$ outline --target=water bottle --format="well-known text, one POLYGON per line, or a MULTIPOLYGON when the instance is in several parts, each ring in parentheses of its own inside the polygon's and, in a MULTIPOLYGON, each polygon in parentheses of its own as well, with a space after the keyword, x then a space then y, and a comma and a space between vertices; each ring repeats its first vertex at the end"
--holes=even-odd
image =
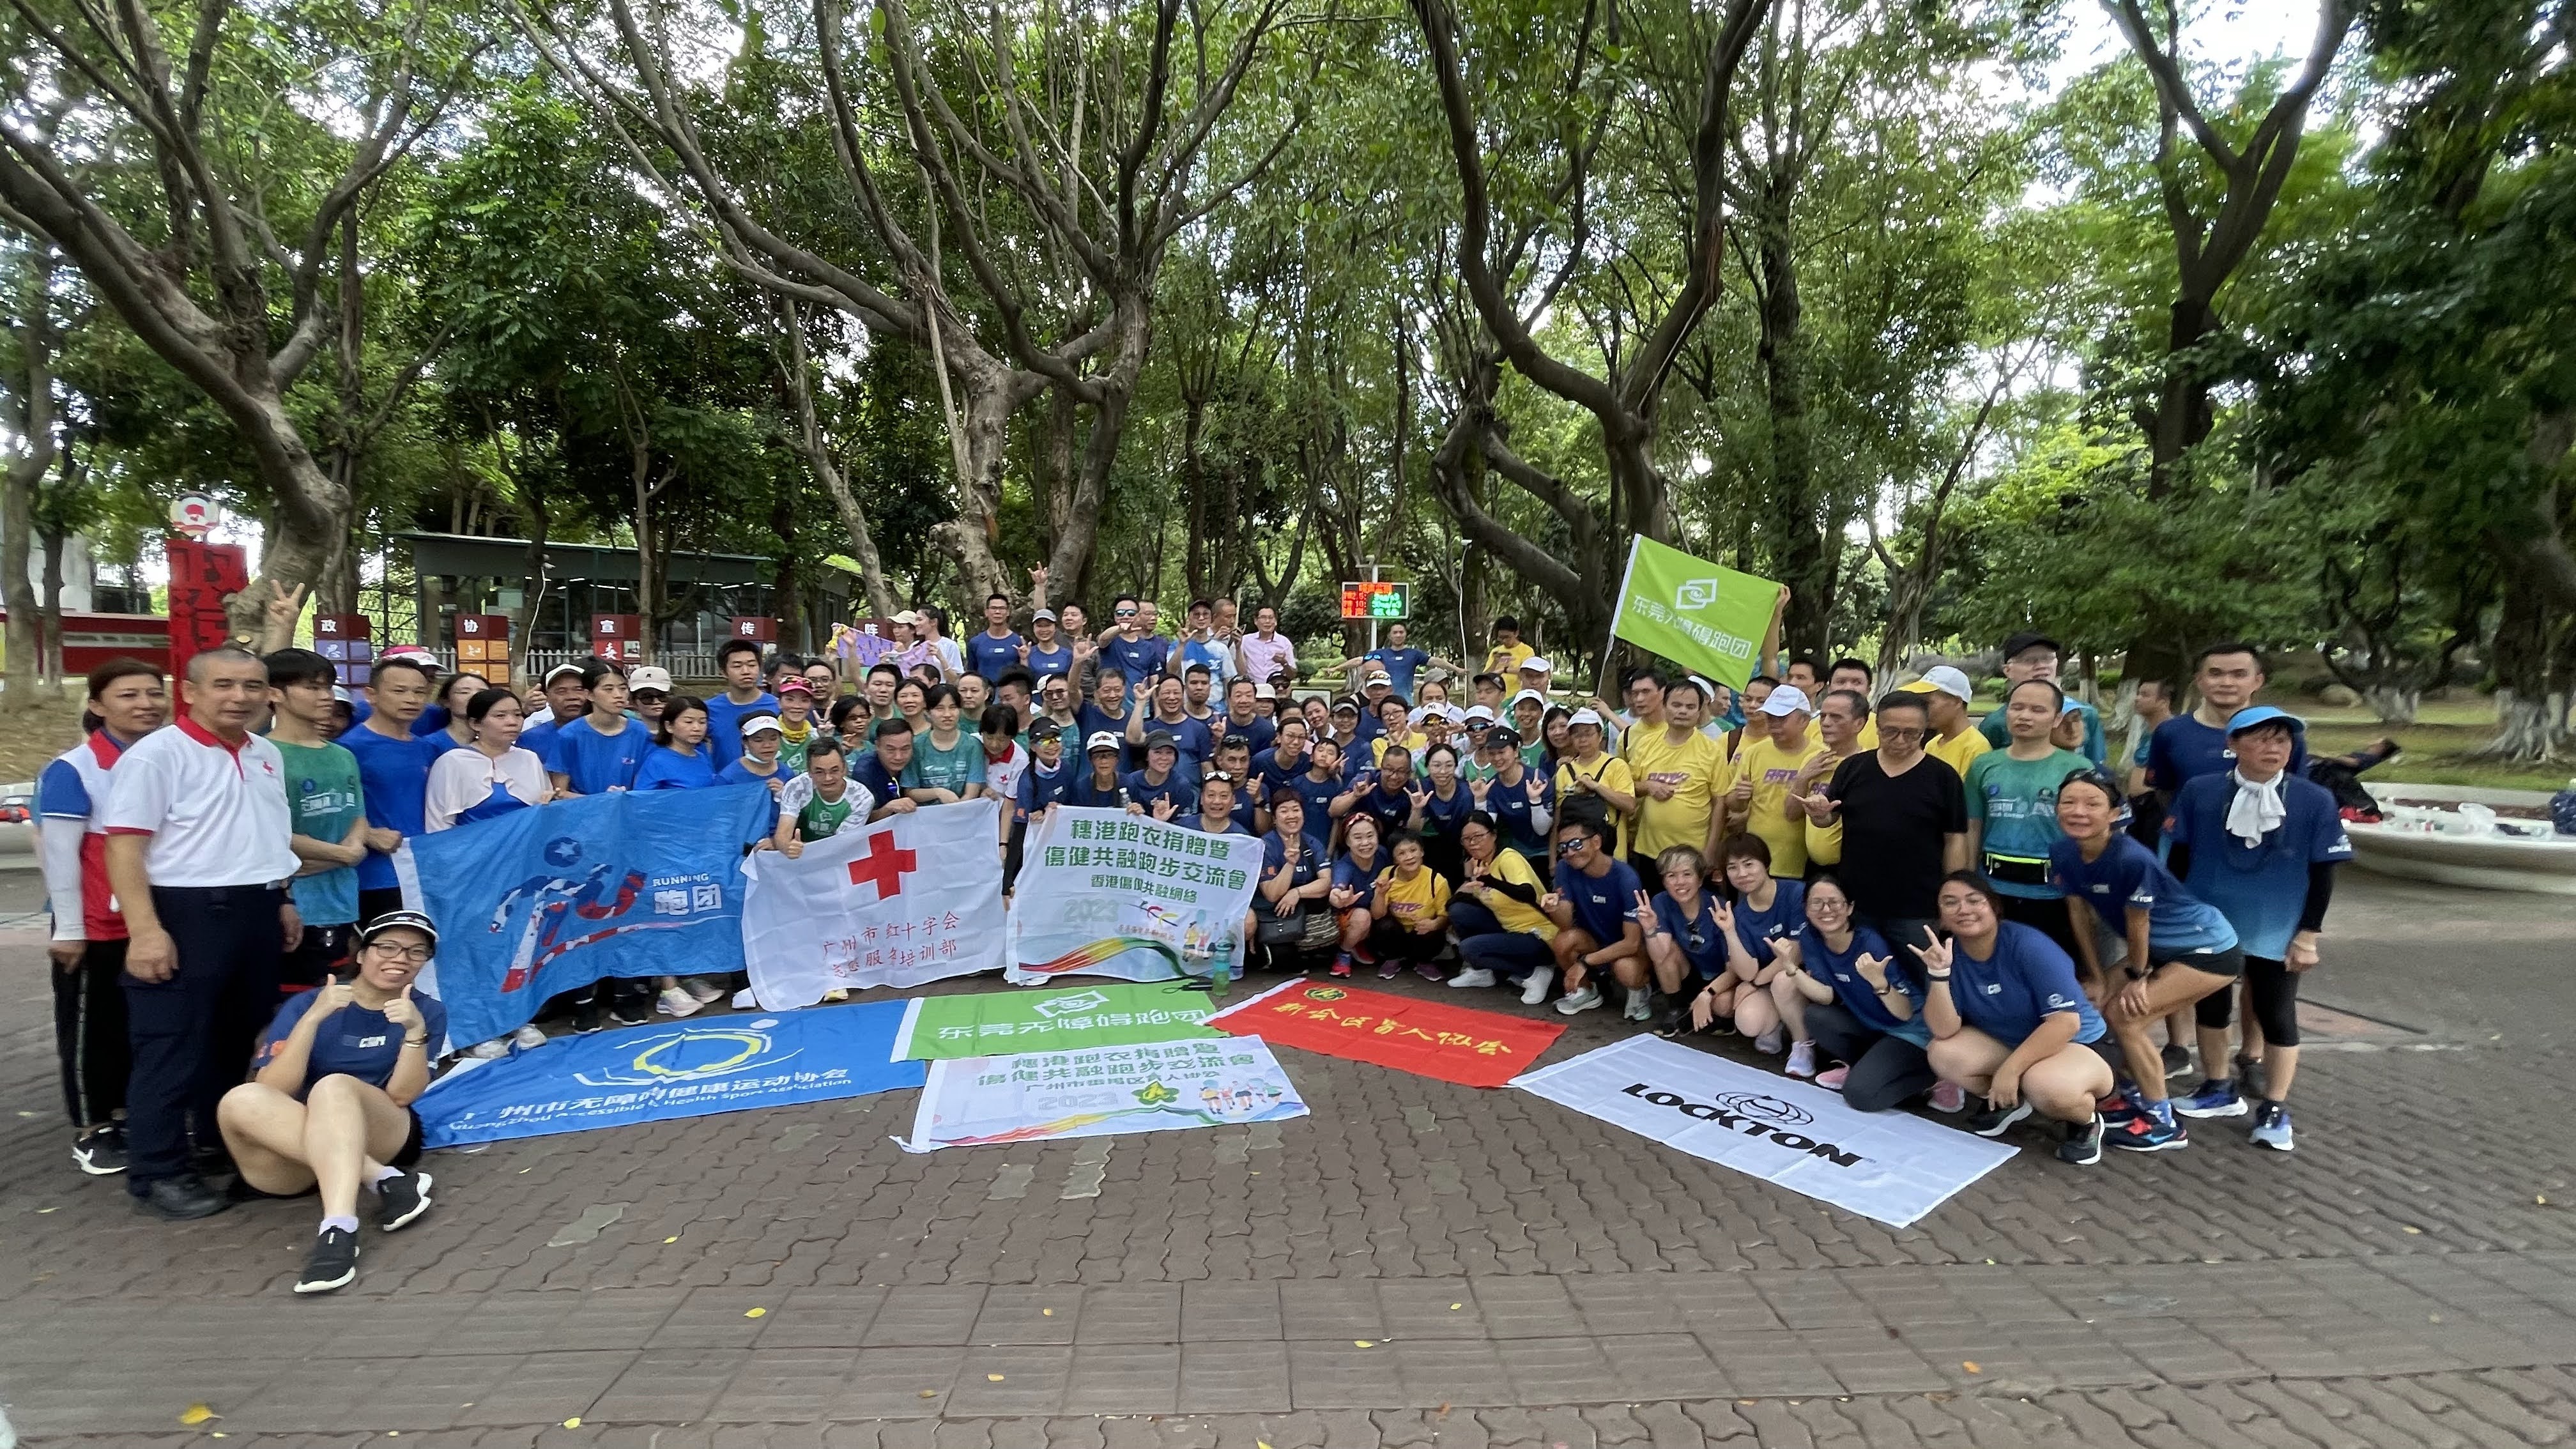
POLYGON ((2565 837, 2576 837, 2576 780, 2571 780, 2568 786, 2555 793, 2551 798, 2550 805, 2551 818, 2557 835, 2565 837))

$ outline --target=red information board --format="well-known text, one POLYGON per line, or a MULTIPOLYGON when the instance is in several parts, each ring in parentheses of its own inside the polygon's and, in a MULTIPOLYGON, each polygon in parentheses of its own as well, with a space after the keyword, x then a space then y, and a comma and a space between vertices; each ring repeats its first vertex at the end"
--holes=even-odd
POLYGON ((245 548, 239 545, 212 544, 173 538, 163 544, 171 578, 168 593, 170 667, 174 676, 183 675, 193 655, 222 645, 231 637, 225 601, 249 586, 245 548))
POLYGON ((316 651, 333 662, 341 684, 353 688, 371 684, 374 651, 371 636, 371 621, 363 614, 316 614, 313 625, 316 651))
POLYGON ((606 614, 591 616, 591 639, 593 653, 599 658, 617 661, 635 661, 641 658, 641 617, 633 614, 606 614))
POLYGON ((731 621, 733 637, 767 644, 776 642, 778 631, 778 622, 775 618, 754 616, 736 616, 731 621))

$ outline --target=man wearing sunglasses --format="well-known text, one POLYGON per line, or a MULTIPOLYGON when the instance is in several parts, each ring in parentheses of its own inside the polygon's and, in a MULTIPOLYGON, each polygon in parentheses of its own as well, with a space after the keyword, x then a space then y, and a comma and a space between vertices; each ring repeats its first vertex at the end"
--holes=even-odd
POLYGON ((1634 869, 1611 850, 1606 829, 1589 811, 1576 814, 1559 827, 1553 891, 1540 901, 1540 907, 1559 927, 1551 944, 1567 990, 1555 1008, 1569 1017, 1602 1005, 1604 996, 1593 978, 1607 974, 1628 990, 1628 1018, 1641 1021, 1649 1018, 1648 963, 1643 934, 1632 915, 1643 887, 1634 869))
POLYGON ((1170 641, 1151 632, 1140 601, 1133 595, 1120 595, 1113 603, 1114 626, 1102 634, 1098 644, 1108 663, 1133 684, 1149 684, 1164 671, 1170 641))

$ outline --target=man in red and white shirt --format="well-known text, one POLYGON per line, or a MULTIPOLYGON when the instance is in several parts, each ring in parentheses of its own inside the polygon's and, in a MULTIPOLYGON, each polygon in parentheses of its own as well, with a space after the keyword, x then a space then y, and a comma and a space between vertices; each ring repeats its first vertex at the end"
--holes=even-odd
POLYGON ((128 1091, 129 1188, 140 1211, 167 1219, 195 1218, 221 1211, 229 1202, 195 1170, 189 1128, 210 1159, 220 1154, 215 1108, 223 1092, 243 1079, 258 1037, 276 1010, 282 955, 295 947, 302 927, 285 888, 297 869, 282 757, 275 745, 249 731, 271 704, 267 669, 260 657, 235 645, 194 655, 182 688, 187 711, 174 727, 145 737, 123 753, 114 771, 104 820, 107 874, 129 928, 124 981, 134 1059, 128 1091))
POLYGON ((125 1171, 124 1111, 130 1062, 127 1013, 122 988, 128 930, 105 872, 104 806, 108 803, 110 771, 127 748, 168 721, 168 703, 161 670, 141 660, 120 657, 98 667, 88 676, 88 713, 95 725, 84 739, 47 766, 38 782, 42 867, 53 917, 51 944, 57 1049, 65 1103, 75 1132, 74 1161, 85 1173, 108 1175, 125 1171))

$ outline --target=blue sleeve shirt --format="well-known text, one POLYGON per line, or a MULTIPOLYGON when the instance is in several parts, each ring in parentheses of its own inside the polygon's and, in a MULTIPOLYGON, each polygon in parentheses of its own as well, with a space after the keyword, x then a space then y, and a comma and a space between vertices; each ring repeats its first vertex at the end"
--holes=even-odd
POLYGON ((1799 934, 1805 927, 1804 904, 1807 884, 1800 879, 1774 879, 1774 899, 1768 910, 1756 910, 1740 898, 1733 906, 1737 936, 1758 966, 1768 966, 1774 958, 1776 942, 1799 934))
POLYGON ((1129 800, 1144 807, 1150 816, 1157 801, 1172 800, 1174 818, 1193 813, 1198 809, 1196 792, 1177 767, 1160 785, 1150 784, 1141 770, 1127 775, 1122 779, 1122 786, 1129 800))
POLYGON ((1686 919, 1674 898, 1667 894, 1654 897, 1653 906, 1659 928, 1669 935, 1700 980, 1712 980, 1725 971, 1728 953, 1724 934, 1718 927, 1712 898, 1704 893, 1696 903, 1697 910, 1686 919))
POLYGON ((1368 908, 1374 904, 1374 884, 1378 876, 1393 865, 1389 853, 1381 848, 1369 863, 1363 866, 1346 853, 1333 862, 1332 885, 1338 889, 1348 889, 1358 893, 1348 908, 1368 908))
POLYGON ((1051 675, 1064 675, 1070 680, 1074 665, 1074 655, 1071 648, 1060 638, 1056 648, 1050 651, 1031 644, 1026 663, 1035 677, 1041 681, 1051 675))
POLYGON ((1490 784, 1487 805, 1503 828, 1505 843, 1534 859, 1544 855, 1546 848, 1545 835, 1532 824, 1533 808, 1554 811, 1556 800, 1555 788, 1549 774, 1530 769, 1519 784, 1506 785, 1498 777, 1490 784), (1527 784, 1533 777, 1540 782, 1539 798, 1535 803, 1528 797, 1527 784))
POLYGON ((1016 633, 1007 633, 998 640, 983 630, 967 638, 964 646, 968 670, 992 682, 998 682, 1003 672, 1020 664, 1019 649, 1023 641, 1016 633))
POLYGON ((622 721, 618 734, 603 734, 587 716, 557 730, 547 742, 543 760, 548 771, 564 774, 572 791, 585 796, 632 788, 638 768, 653 746, 649 730, 635 721, 622 721))
MULTIPOLYGON (((2191 781, 2205 775, 2223 775, 2234 767, 2234 756, 2225 729, 2204 724, 2192 715, 2182 714, 2160 723, 2146 742, 2147 783, 2173 797, 2191 781)), ((2293 754, 2286 773, 2294 778, 2304 778, 2306 755, 2303 736, 2295 740, 2293 754)))
POLYGON ((2142 907, 2149 911, 2149 951, 2161 961, 2192 952, 2221 951, 2238 944, 2237 934, 2225 916, 2187 891, 2146 846, 2116 830, 2098 859, 2084 861, 2079 842, 2062 838, 2051 847, 2051 883, 2068 895, 2084 899, 2112 932, 2125 933, 2127 908, 2142 907))
POLYGON ((1612 859, 1609 870, 1596 878, 1560 861, 1554 869, 1555 888, 1571 905, 1575 926, 1589 934, 1599 946, 1606 947, 1620 940, 1635 908, 1635 898, 1641 887, 1637 874, 1624 860, 1612 859))
POLYGON ((1840 1004, 1868 1029, 1926 1047, 1931 1039, 1922 1011, 1923 991, 1905 957, 1911 953, 1894 950, 1875 930, 1857 925, 1845 950, 1835 951, 1811 925, 1798 936, 1806 974, 1831 985, 1840 1004), (1878 992, 1856 966, 1862 956, 1884 959, 1886 981, 1914 1004, 1910 1017, 1900 1020, 1890 1012, 1878 992))
POLYGON ((850 778, 867 790, 880 807, 901 797, 903 787, 899 779, 889 773, 878 755, 871 751, 855 759, 849 767, 850 778))
POLYGON ((722 691, 704 701, 709 717, 709 731, 704 749, 713 756, 714 769, 720 770, 743 754, 740 726, 743 719, 764 714, 776 716, 780 711, 779 703, 773 695, 764 692, 748 703, 736 704, 722 691))
POLYGON ((2089 1043, 2101 1039, 2108 1028, 2079 985, 2074 964, 2062 949, 2037 929, 2011 921, 2000 925, 1992 959, 1979 961, 1961 948, 1953 951, 1952 1001, 1963 1021, 2010 1047, 2018 1047, 2048 1016, 2071 1011, 2079 1020, 2074 1042, 2089 1043))
MULTIPOLYGON (((405 1032, 379 1011, 367 1009, 352 1001, 319 1025, 309 1048, 305 1078, 293 1095, 301 1101, 314 1083, 327 1076, 345 1074, 380 1088, 387 1086, 397 1066, 405 1032)), ((265 1066, 319 997, 319 991, 303 991, 289 997, 280 1007, 261 1040, 254 1064, 265 1066)), ((447 1015, 441 1002, 416 990, 411 998, 425 1028, 430 1052, 436 1051, 445 1035, 447 1015)))
POLYGON ((711 751, 703 745, 692 755, 667 746, 656 746, 640 763, 632 788, 636 790, 710 788, 717 783, 718 768, 711 758, 711 751))
MULTIPOLYGON (((425 833, 425 797, 430 767, 440 752, 415 737, 389 738, 366 727, 352 726, 335 741, 357 758, 366 815, 372 827, 394 830, 407 838, 425 833)), ((370 849, 357 866, 360 890, 394 889, 398 883, 390 855, 370 849)))
MULTIPOLYGON (((1288 882, 1292 889, 1310 884, 1316 877, 1326 858, 1326 848, 1323 842, 1310 834, 1302 838, 1299 860, 1288 882)), ((1264 850, 1263 879, 1267 880, 1286 865, 1285 839, 1275 830, 1262 837, 1264 850)))
POLYGON ((2198 777, 2182 788, 2165 826, 2173 839, 2191 847, 2186 885, 2193 894, 2226 917, 2248 956, 2281 961, 2305 909, 2310 865, 2352 859, 2352 845, 2331 791, 2293 773, 2283 780, 2284 821, 2252 847, 2225 830, 2225 818, 2234 793, 2234 783, 2223 774, 2198 777))
POLYGON ((1371 651, 1362 657, 1384 667, 1390 678, 1395 693, 1409 700, 1415 699, 1415 681, 1418 670, 1430 662, 1426 652, 1416 648, 1382 647, 1371 651))

